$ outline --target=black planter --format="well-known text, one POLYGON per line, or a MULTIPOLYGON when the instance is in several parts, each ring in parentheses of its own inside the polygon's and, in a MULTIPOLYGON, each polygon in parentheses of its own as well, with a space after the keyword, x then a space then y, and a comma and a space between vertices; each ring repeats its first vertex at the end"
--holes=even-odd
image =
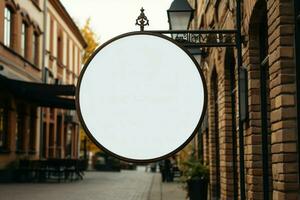
POLYGON ((190 200, 207 200, 208 181, 209 180, 203 179, 192 179, 187 182, 188 188, 188 193, 190 200))

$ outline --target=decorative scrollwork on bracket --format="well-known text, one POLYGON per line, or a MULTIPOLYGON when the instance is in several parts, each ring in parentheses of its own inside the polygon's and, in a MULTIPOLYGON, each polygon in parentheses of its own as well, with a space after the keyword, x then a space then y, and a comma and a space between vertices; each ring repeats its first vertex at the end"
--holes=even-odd
POLYGON ((177 31, 172 30, 166 31, 162 31, 156 30, 158 31, 150 31, 150 32, 162 34, 169 36, 170 36, 177 42, 181 44, 186 47, 199 47, 197 48, 206 47, 232 47, 236 46, 237 43, 236 38, 236 30, 189 30, 185 31, 181 30, 177 31))

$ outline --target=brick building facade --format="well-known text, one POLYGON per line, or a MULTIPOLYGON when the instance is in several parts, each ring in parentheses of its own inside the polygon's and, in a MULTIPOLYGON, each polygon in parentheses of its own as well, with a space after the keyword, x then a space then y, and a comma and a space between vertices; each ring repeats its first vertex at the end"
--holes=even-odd
MULTIPOLYGON (((43 30, 43 14, 35 6, 32 1, 23 6, 22 2, 10 1, 0 1, 0 53, 1 75, 9 78, 33 82, 40 82, 41 78, 41 65, 42 45, 41 34, 43 30), (31 16, 28 15, 28 9, 30 9, 31 16)), ((1 88, 0 103, 1 101, 0 116, 1 123, 0 138, 0 168, 3 168, 13 161, 21 157, 38 158, 39 146, 39 138, 37 133, 38 129, 39 114, 37 106, 28 103, 20 99, 15 98, 11 93, 3 88, 1 88)))
MULTIPOLYGON (((83 51, 86 46, 86 43, 79 30, 61 3, 55 0, 48 0, 47 13, 47 37, 46 48, 47 54, 45 58, 45 63, 47 70, 47 75, 46 82, 54 84, 67 84, 76 85, 81 68, 83 51)), ((42 154, 43 158, 78 158, 80 149, 79 124, 75 110, 68 110, 49 108, 44 108, 43 130, 43 143, 44 148, 42 154)))
MULTIPOLYGON (((81 55, 86 44, 77 27, 60 2, 55 0, 47 0, 47 5, 44 0, 0 0, 0 7, 0 100, 0 169, 5 169, 19 159, 60 158, 70 157, 74 158, 78 158, 79 144, 79 137, 78 122, 74 111, 63 109, 58 109, 54 106, 48 107, 43 107, 43 101, 41 104, 31 101, 31 96, 43 95, 43 93, 39 94, 34 94, 20 95, 25 93, 29 84, 32 91, 39 91, 39 87, 45 83, 58 86, 61 84, 76 84, 77 79, 81 66, 81 55), (44 55, 44 40, 46 37, 46 50, 44 55), (3 80, 12 84, 4 85, 3 80), (43 69, 45 75, 43 79, 43 69), (47 11, 44 10, 46 5, 47 11), (44 34, 46 28, 46 36, 44 34)), ((44 94, 48 94, 46 90, 44 94)))
MULTIPOLYGON (((203 161, 210 167, 210 176, 209 193, 210 199, 237 199, 241 197, 241 190, 245 190, 245 199, 263 199, 267 196, 271 199, 299 199, 299 131, 297 125, 299 121, 297 114, 297 94, 300 90, 297 86, 296 67, 300 58, 295 56, 300 51, 299 38, 299 27, 299 3, 289 0, 248 0, 242 2, 242 32, 244 40, 242 48, 244 70, 238 71, 236 67, 236 50, 229 48, 207 48, 208 56, 202 59, 202 63, 208 87, 208 108, 207 113, 208 121, 207 126, 202 126, 203 161), (247 86, 245 97, 248 102, 246 106, 247 114, 242 124, 243 132, 244 153, 242 157, 238 154, 240 153, 238 132, 239 128, 238 103, 238 72, 247 74, 247 86), (240 158, 244 160, 244 173, 240 174, 240 158)), ((189 29, 235 29, 236 1, 232 0, 221 1, 217 0, 190 0, 190 4, 195 8, 195 15, 189 29)))

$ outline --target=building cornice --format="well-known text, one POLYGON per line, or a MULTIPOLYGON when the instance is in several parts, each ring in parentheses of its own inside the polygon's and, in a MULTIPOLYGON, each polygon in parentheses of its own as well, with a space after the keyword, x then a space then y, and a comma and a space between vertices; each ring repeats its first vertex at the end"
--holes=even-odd
POLYGON ((74 34, 80 42, 84 49, 85 48, 87 47, 87 44, 81 33, 79 29, 69 14, 65 8, 59 0, 49 0, 49 1, 56 11, 58 12, 59 16, 63 18, 63 19, 74 34))

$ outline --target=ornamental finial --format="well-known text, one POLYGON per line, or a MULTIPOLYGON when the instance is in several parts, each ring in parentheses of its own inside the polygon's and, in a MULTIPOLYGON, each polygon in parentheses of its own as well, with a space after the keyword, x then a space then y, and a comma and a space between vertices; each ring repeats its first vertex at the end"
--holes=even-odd
POLYGON ((144 27, 147 26, 149 26, 149 21, 144 13, 144 9, 143 6, 140 10, 141 12, 137 19, 136 20, 136 24, 134 24, 140 26, 140 31, 144 31, 144 27))

